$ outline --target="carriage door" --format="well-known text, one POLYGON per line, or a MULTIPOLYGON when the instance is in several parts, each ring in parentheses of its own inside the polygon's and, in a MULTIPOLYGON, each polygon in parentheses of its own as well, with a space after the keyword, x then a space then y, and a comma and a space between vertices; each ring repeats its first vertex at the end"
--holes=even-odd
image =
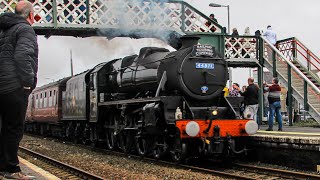
POLYGON ((97 82, 97 72, 95 72, 90 74, 90 80, 89 84, 90 94, 90 122, 96 122, 97 120, 97 97, 98 93, 97 82))

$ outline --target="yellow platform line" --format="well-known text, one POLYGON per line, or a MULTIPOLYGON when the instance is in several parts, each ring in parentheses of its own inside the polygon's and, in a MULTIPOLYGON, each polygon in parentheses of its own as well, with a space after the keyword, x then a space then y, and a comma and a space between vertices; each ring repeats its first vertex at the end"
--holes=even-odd
POLYGON ((61 180, 61 179, 44 170, 38 167, 24 159, 20 157, 19 158, 20 163, 24 164, 26 166, 33 171, 39 174, 49 180, 61 180))
POLYGON ((278 134, 287 135, 285 134, 292 135, 305 135, 316 136, 320 136, 320 133, 310 133, 300 132, 296 132, 280 131, 271 131, 259 130, 256 132, 266 134, 278 134))

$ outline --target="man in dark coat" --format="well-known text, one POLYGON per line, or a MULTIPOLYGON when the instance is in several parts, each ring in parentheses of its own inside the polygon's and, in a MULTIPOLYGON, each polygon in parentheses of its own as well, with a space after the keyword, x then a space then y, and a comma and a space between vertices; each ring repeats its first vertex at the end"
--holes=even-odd
POLYGON ((19 1, 15 9, 15 13, 5 13, 0 16, 0 115, 2 119, 0 133, 0 171, 2 176, 6 179, 32 179, 32 177, 25 175, 21 171, 17 154, 19 144, 23 136, 23 129, 28 100, 29 95, 36 85, 37 70, 38 64, 38 47, 35 32, 31 26, 34 22, 34 11, 31 3, 27 1, 19 1))
POLYGON ((250 77, 249 79, 248 77, 248 86, 244 92, 239 91, 241 95, 244 96, 244 102, 245 106, 244 115, 246 119, 253 119, 259 124, 257 117, 258 105, 259 89, 257 85, 255 84, 254 83, 254 79, 250 77))

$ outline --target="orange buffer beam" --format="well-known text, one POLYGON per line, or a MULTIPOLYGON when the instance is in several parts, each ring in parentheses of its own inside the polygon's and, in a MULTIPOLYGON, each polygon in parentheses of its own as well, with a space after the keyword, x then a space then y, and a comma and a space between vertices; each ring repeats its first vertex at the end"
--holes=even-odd
POLYGON ((215 126, 219 126, 220 128, 220 137, 225 137, 230 136, 235 137, 244 136, 248 136, 248 135, 245 131, 245 127, 246 123, 251 120, 213 120, 212 123, 211 127, 208 133, 204 133, 204 131, 208 128, 210 121, 211 120, 178 120, 176 121, 176 125, 180 130, 180 137, 183 138, 190 138, 209 137, 213 137, 214 133, 214 131, 213 130, 215 126), (191 122, 192 121, 193 121, 199 124, 200 130, 197 136, 192 137, 190 136, 186 133, 186 129, 187 123, 191 122))

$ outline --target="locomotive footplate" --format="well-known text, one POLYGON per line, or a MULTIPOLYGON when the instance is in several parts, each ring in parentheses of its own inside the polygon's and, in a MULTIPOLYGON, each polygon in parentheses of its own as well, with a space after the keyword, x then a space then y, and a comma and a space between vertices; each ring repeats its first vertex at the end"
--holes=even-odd
POLYGON ((159 101, 164 97, 159 98, 161 97, 153 97, 151 98, 147 98, 133 99, 121 100, 115 101, 101 102, 97 105, 100 106, 107 106, 118 105, 122 105, 138 103, 155 102, 159 101))

